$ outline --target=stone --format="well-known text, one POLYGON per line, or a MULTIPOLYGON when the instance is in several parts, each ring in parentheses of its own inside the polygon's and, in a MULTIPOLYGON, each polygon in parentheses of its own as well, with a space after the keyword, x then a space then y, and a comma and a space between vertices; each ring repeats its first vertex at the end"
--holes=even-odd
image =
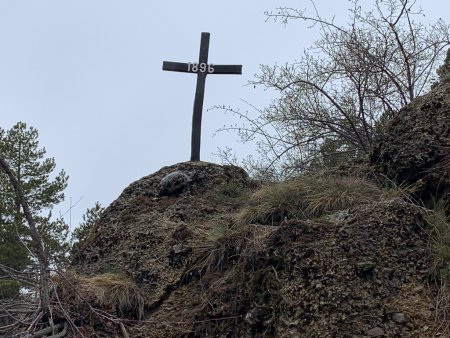
POLYGON ((164 196, 168 196, 173 195, 182 191, 186 186, 190 180, 188 175, 187 175, 181 171, 177 170, 177 171, 172 172, 167 175, 161 179, 160 184, 160 195, 164 196))
POLYGON ((367 332, 367 335, 370 337, 380 337, 384 335, 385 334, 384 330, 379 327, 375 327, 371 329, 367 332))
MULTIPOLYGON (((415 312, 424 313, 433 301, 426 289, 417 293, 411 292, 418 280, 427 280, 429 273, 422 272, 429 264, 425 251, 429 240, 422 226, 423 211, 400 197, 372 204, 363 203, 348 209, 348 216, 335 223, 320 219, 305 220, 287 219, 291 222, 281 226, 256 224, 237 232, 224 231, 234 224, 234 218, 245 206, 260 183, 250 181, 243 169, 200 162, 189 162, 166 167, 131 184, 107 209, 95 226, 83 248, 72 261, 71 268, 83 276, 93 276, 112 271, 131 278, 144 298, 148 322, 129 322, 127 329, 131 337, 178 337, 189 331, 198 337, 212 336, 261 337, 329 337, 335 334, 344 337, 366 338, 370 328, 373 337, 423 337, 423 325, 434 321, 409 316, 406 324, 397 324, 391 316, 396 312, 402 312, 403 308, 387 312, 395 304, 415 304, 415 312), (160 196, 160 183, 167 175, 177 171, 189 176, 189 180, 180 192, 169 197, 160 196), (357 267, 361 273, 374 273, 375 278, 355 278, 357 267), (228 193, 236 187, 244 189, 239 199, 228 193), (184 323, 178 327, 164 324, 173 321, 184 323), (391 281, 386 277, 390 270, 396 271, 391 281), (389 320, 384 327, 382 320, 389 320)), ((102 334, 112 337, 115 331, 102 334)), ((68 303, 73 297, 61 300, 68 303)), ((431 326, 427 333, 435 330, 431 326)))
MULTIPOLYGON (((130 184, 108 208, 91 233, 83 248, 72 260, 72 268, 80 274, 89 276, 112 271, 131 277, 139 287, 149 306, 160 302, 171 288, 184 279, 192 248, 200 246, 198 236, 192 236, 199 223, 203 226, 203 231, 207 231, 215 224, 215 220, 218 216, 226 213, 229 207, 226 202, 218 206, 212 199, 206 197, 223 184, 238 185, 245 187, 251 183, 245 170, 234 166, 225 166, 204 162, 185 162, 163 168, 130 184), (161 181, 164 187, 178 176, 184 184, 181 191, 168 198, 161 198, 161 181)), ((160 337, 168 337, 164 333, 160 337)))
POLYGON ((356 268, 357 274, 361 276, 366 275, 372 273, 376 266, 376 265, 374 262, 370 261, 363 261, 365 262, 360 262, 356 264, 356 268))
POLYGON ((172 248, 173 253, 175 254, 179 254, 184 253, 190 250, 189 249, 189 248, 182 244, 175 244, 172 248))
POLYGON ((402 324, 407 322, 407 318, 406 318, 405 314, 401 313, 394 313, 393 316, 393 320, 398 323, 401 324, 402 324))

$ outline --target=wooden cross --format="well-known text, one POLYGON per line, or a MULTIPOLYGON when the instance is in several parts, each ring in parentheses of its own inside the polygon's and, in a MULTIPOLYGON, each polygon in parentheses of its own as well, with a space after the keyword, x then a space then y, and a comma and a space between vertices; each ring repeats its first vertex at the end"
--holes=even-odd
POLYGON ((210 37, 210 33, 204 32, 201 35, 201 40, 199 58, 198 63, 184 63, 163 61, 163 70, 180 72, 193 73, 197 74, 197 80, 193 111, 191 145, 191 161, 200 161, 201 122, 204 97, 205 84, 206 76, 216 74, 242 74, 242 65, 220 65, 208 64, 209 43, 210 37))

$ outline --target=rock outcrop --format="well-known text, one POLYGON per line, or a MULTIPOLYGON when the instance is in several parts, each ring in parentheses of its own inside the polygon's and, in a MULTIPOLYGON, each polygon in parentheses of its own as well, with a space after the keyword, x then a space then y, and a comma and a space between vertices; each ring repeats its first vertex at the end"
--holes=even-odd
MULTIPOLYGON (((429 273, 428 237, 424 231, 425 223, 421 209, 399 198, 370 202, 370 197, 360 205, 319 218, 305 219, 294 217, 274 220, 269 224, 240 224, 234 223, 235 215, 247 202, 256 187, 241 168, 203 163, 181 163, 161 170, 130 185, 107 210, 72 264, 72 269, 81 276, 92 276, 108 273, 118 273, 133 281, 145 300, 144 320, 125 322, 127 330, 132 337, 414 337, 432 337, 437 331, 434 321, 433 295, 424 285, 429 273), (182 183, 168 193, 166 182, 173 180, 182 183)), ((79 323, 110 336, 115 335, 114 330, 89 319, 80 319, 79 323)))
POLYGON ((438 198, 450 188, 450 177, 448 169, 450 161, 450 49, 446 61, 439 71, 441 80, 429 93, 417 98, 398 112, 395 117, 386 124, 371 155, 370 162, 377 172, 382 173, 398 184, 413 186, 417 197, 425 202, 438 198))
POLYGON ((240 168, 232 166, 222 166, 201 162, 188 162, 164 168, 152 175, 143 178, 133 183, 109 206, 84 245, 77 254, 72 265, 78 272, 89 276, 104 273, 118 273, 126 275, 139 285, 146 294, 146 302, 149 309, 158 303, 177 285, 181 282, 186 272, 189 254, 201 228, 207 228, 213 218, 228 214, 234 205, 221 205, 215 198, 228 193, 224 187, 235 187, 242 190, 250 184, 247 174, 240 168))
MULTIPOLYGON (((127 286, 127 293, 137 300, 139 311, 127 311, 128 301, 117 292, 113 295, 122 301, 120 306, 114 306, 114 300, 97 302, 98 306, 108 304, 107 315, 123 316, 122 328, 133 337, 298 337, 448 337, 449 328, 435 320, 436 307, 435 292, 428 287, 433 264, 430 249, 430 212, 412 201, 428 203, 438 200, 447 201, 447 211, 450 216, 450 51, 446 63, 438 70, 441 80, 429 93, 414 100, 385 125, 363 172, 375 172, 398 184, 413 187, 413 198, 405 197, 405 192, 389 194, 373 183, 346 176, 341 169, 332 179, 322 176, 300 178, 277 185, 267 184, 261 189, 241 168, 200 162, 189 162, 167 167, 132 184, 109 206, 74 259, 71 268, 78 285, 108 280, 111 285, 127 286)), ((105 324, 102 316, 88 316, 89 308, 75 320, 83 331, 115 337, 117 327, 105 324)), ((443 249, 450 241, 444 238, 443 249)), ((69 302, 74 296, 69 289, 69 302)), ((448 227, 444 217, 441 225, 448 227)), ((92 291, 88 296, 95 301, 92 291)))

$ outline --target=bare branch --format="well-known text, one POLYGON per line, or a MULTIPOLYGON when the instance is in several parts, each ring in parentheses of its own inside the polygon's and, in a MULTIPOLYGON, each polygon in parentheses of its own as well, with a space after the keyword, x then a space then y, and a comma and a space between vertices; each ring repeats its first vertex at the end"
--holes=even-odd
POLYGON ((444 59, 444 50, 450 46, 450 27, 441 20, 432 25, 425 26, 416 19, 423 11, 414 9, 416 2, 412 0, 375 0, 368 10, 361 8, 367 4, 357 0, 351 0, 350 19, 347 26, 337 24, 334 17, 327 19, 321 16, 315 3, 311 1, 313 15, 308 15, 306 10, 285 7, 281 7, 272 12, 267 12, 267 18, 286 24, 295 20, 301 20, 318 31, 320 37, 310 48, 306 49, 300 59, 284 66, 261 66, 260 72, 249 84, 276 91, 278 96, 266 109, 253 109, 259 114, 255 119, 249 115, 241 116, 245 123, 241 126, 234 126, 222 130, 236 130, 243 142, 254 141, 268 168, 283 170, 290 168, 303 168, 308 165, 305 159, 316 158, 320 162, 323 157, 321 151, 326 142, 335 144, 336 149, 330 153, 341 152, 344 156, 354 157, 368 152, 383 117, 393 116, 405 105, 430 88, 437 77, 433 75, 437 64, 444 59))

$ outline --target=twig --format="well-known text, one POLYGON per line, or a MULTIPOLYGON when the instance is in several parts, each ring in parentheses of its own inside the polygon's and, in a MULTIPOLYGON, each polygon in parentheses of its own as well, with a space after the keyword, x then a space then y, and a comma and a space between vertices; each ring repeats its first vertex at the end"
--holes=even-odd
POLYGON ((60 338, 65 337, 67 333, 68 324, 65 320, 64 324, 63 329, 60 333, 56 334, 53 335, 48 337, 49 338, 60 338))
POLYGON ((43 329, 37 331, 30 335, 29 334, 29 338, 38 338, 53 332, 56 329, 54 328, 59 329, 63 326, 61 324, 57 324, 57 325, 50 326, 43 329))
POLYGON ((122 334, 124 338, 129 338, 129 336, 123 323, 124 322, 119 322, 119 324, 122 334))
POLYGON ((57 285, 53 284, 54 292, 55 292, 55 296, 59 305, 59 307, 63 315, 66 320, 71 326, 73 330, 78 332, 78 333, 82 338, 86 338, 85 337, 82 333, 74 324, 66 310, 64 308, 60 300, 59 296, 57 292, 56 286, 57 285))

